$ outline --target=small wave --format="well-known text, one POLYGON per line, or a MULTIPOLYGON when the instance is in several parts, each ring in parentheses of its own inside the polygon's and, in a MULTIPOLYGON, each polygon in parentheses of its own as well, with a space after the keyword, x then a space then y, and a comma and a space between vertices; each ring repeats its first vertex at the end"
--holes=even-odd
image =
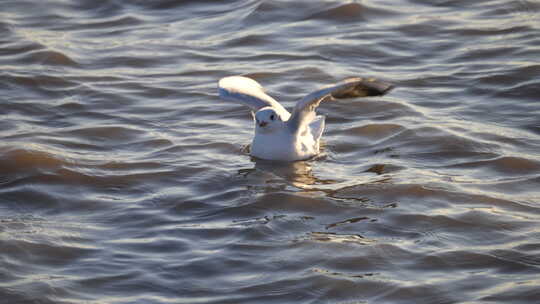
POLYGON ((504 303, 508 303, 512 302, 517 303, 522 303, 526 304, 531 303, 531 300, 536 301, 540 298, 540 294, 537 283, 534 279, 530 281, 525 281, 514 284, 506 284, 500 287, 492 294, 484 296, 477 299, 480 301, 485 301, 493 303, 495 302, 504 303))
POLYGON ((24 57, 25 61, 33 63, 49 65, 72 66, 76 66, 79 64, 67 55, 59 51, 49 50, 43 50, 41 51, 35 51, 30 53, 24 57))
POLYGON ((209 3, 215 4, 216 2, 213 0, 184 0, 180 1, 174 0, 158 0, 154 1, 140 1, 136 2, 136 5, 144 8, 150 10, 168 10, 181 9, 184 7, 188 7, 191 5, 196 5, 200 4, 209 3))
MULTIPOLYGON (((456 29, 452 31, 454 34, 473 37, 497 36, 511 35, 512 34, 525 32, 528 30, 528 26, 519 25, 508 25, 507 27, 485 28, 462 28, 456 29)), ((504 54, 507 55, 509 54, 504 54)))
POLYGON ((358 234, 342 234, 330 232, 312 232, 306 236, 295 241, 307 241, 324 242, 345 244, 364 245, 370 245, 376 242, 376 241, 364 237, 358 234))
MULTIPOLYGON (((529 103, 523 103, 523 106, 527 106, 529 111, 534 111, 540 114, 540 109, 537 105, 537 97, 540 92, 539 88, 540 84, 537 80, 530 79, 532 80, 524 80, 519 83, 510 86, 506 88, 500 88, 494 92, 493 96, 497 98, 502 98, 512 100, 516 100, 529 101, 529 103)), ((517 115, 520 113, 516 113, 517 115)), ((532 75, 529 76, 533 77, 532 75)))
POLYGON ((516 262, 521 264, 528 265, 535 267, 540 267, 540 256, 536 254, 528 254, 520 250, 516 250, 498 249, 500 250, 495 250, 491 252, 491 254, 506 261, 516 262))
POLYGON ((531 19, 537 18, 540 11, 540 5, 537 1, 522 0, 518 0, 509 2, 504 5, 495 5, 491 8, 484 11, 481 16, 486 17, 500 16, 505 18, 512 17, 516 17, 522 20, 531 19))
POLYGON ((362 126, 358 127, 354 127, 346 130, 344 132, 349 134, 366 138, 367 142, 374 144, 378 141, 382 141, 394 136, 398 136, 402 132, 405 130, 405 127, 395 124, 369 124, 362 126))
POLYGON ((101 29, 105 29, 109 31, 112 29, 119 30, 120 28, 129 27, 132 29, 136 26, 144 23, 142 19, 138 17, 129 15, 124 15, 122 16, 115 16, 111 18, 107 18, 91 22, 84 23, 74 27, 70 27, 70 30, 93 31, 101 29))
POLYGON ((69 9, 69 11, 74 12, 85 16, 97 16, 101 17, 106 16, 113 16, 118 14, 124 10, 125 6, 117 1, 111 0, 94 1, 90 0, 81 0, 83 1, 70 2, 65 4, 65 7, 69 9))
POLYGON ((269 39, 268 35, 256 34, 250 34, 244 36, 238 37, 234 37, 227 40, 224 44, 224 46, 233 47, 244 47, 262 45, 269 43, 269 39))
POLYGON ((16 41, 18 42, 5 44, 1 50, 0 48, 0 54, 7 57, 16 58, 20 56, 24 56, 24 54, 44 49, 42 45, 33 42, 27 41, 16 41))
POLYGON ((42 92, 45 94, 49 94, 54 91, 59 91, 73 89, 79 87, 80 83, 61 77, 57 77, 57 76, 41 74, 29 76, 25 75, 7 73, 7 74, 0 76, 0 81, 5 81, 13 85, 29 89, 35 92, 37 91, 42 92))
POLYGON ((540 162, 534 160, 518 157, 512 157, 507 156, 501 157, 495 159, 463 163, 451 166, 453 168, 480 169, 485 169, 496 172, 505 174, 505 176, 520 175, 520 176, 529 175, 536 175, 540 170, 540 162))
POLYGON ((118 144, 134 142, 139 137, 146 133, 145 131, 120 125, 121 126, 110 125, 112 126, 96 126, 79 128, 58 132, 58 135, 64 136, 68 136, 80 139, 86 142, 93 143, 97 145, 110 144, 118 145, 118 144))
POLYGON ((307 20, 316 19, 324 20, 337 21, 343 22, 343 20, 363 20, 364 8, 361 4, 353 2, 354 3, 349 3, 345 4, 316 13, 307 18, 307 20))
POLYGON ((29 171, 57 169, 65 165, 70 163, 70 161, 41 150, 32 149, 10 148, 0 153, 0 171, 4 175, 16 175, 29 171))
MULTIPOLYGON (((99 58, 99 61, 92 62, 93 68, 105 68, 109 69, 113 67, 145 68, 149 68, 158 66, 162 65, 166 62, 172 58, 153 55, 151 56, 136 56, 138 57, 123 55, 114 56, 103 58, 99 58)), ((119 55, 123 52, 118 52, 119 55)), ((114 46, 115 48, 118 46, 114 46)))

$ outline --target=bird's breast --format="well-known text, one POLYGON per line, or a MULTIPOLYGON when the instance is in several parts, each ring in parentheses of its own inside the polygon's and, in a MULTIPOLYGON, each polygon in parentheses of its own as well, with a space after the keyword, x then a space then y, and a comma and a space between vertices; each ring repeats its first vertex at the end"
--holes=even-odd
POLYGON ((300 160, 304 160, 312 157, 318 153, 318 149, 314 144, 313 138, 300 137, 295 134, 291 134, 287 129, 282 132, 279 131, 270 133, 256 132, 251 145, 251 155, 258 158, 270 160, 293 161, 300 160))

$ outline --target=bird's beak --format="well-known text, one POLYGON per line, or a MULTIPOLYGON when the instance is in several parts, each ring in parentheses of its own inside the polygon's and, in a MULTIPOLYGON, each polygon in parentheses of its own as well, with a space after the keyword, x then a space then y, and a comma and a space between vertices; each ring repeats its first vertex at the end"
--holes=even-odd
POLYGON ((268 123, 264 121, 261 121, 259 124, 260 127, 263 127, 267 125, 268 123))

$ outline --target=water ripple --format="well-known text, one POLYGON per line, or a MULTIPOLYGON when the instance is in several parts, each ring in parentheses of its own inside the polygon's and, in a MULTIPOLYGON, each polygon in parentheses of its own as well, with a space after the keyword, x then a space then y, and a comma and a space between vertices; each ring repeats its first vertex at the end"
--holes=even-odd
POLYGON ((372 302, 451 303, 476 301, 529 303, 538 302, 540 186, 538 78, 538 4, 531 1, 481 0, 465 5, 465 1, 386 0, 343 3, 336 1, 159 1, 0 1, 0 67, 0 88, 3 98, 0 126, 0 263, 0 292, 9 303, 340 303, 372 302), (216 80, 232 74, 242 74, 259 80, 270 94, 289 108, 306 94, 326 84, 357 75, 388 80, 397 88, 384 97, 328 102, 318 107, 327 122, 322 155, 314 159, 285 165, 248 157, 253 124, 249 111, 242 106, 217 99, 216 80))

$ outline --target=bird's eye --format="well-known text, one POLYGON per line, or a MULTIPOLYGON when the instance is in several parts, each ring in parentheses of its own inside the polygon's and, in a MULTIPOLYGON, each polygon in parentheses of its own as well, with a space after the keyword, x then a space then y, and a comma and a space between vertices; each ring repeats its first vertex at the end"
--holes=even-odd
POLYGON ((275 118, 276 117, 272 114, 270 117, 271 120, 274 120, 275 118))

